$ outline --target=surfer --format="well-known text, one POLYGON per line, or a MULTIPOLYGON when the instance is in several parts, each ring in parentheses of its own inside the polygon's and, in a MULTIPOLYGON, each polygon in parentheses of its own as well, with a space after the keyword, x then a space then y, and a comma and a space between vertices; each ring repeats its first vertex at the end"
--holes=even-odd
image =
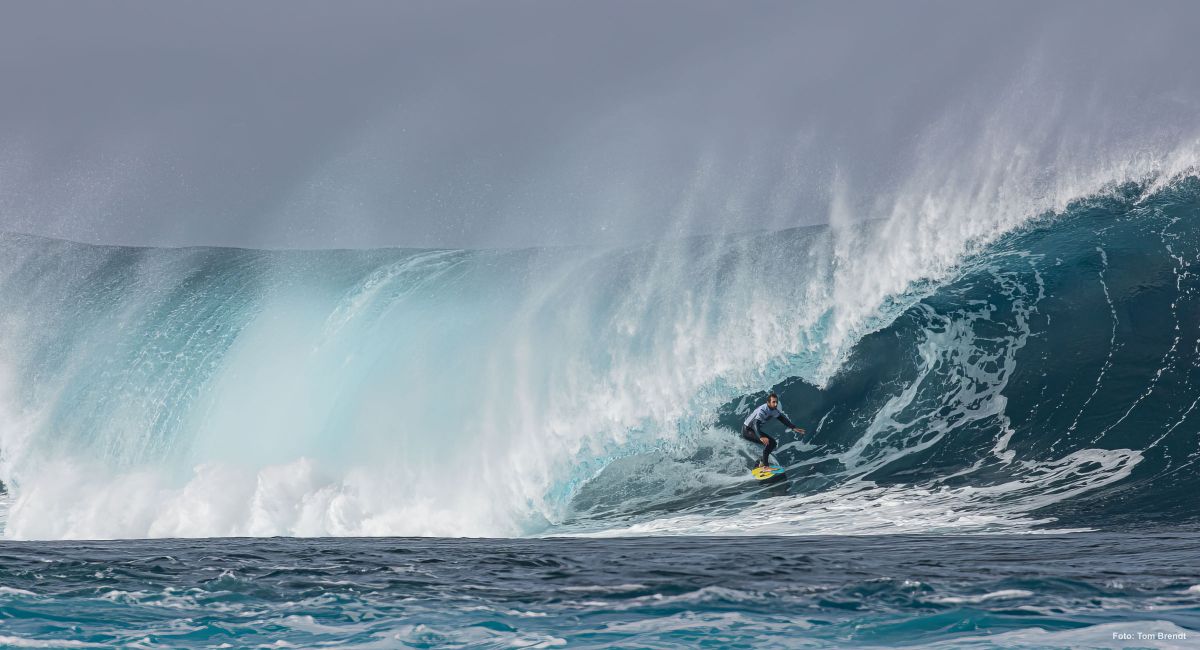
POLYGON ((752 442, 764 445, 763 455, 758 467, 763 467, 769 465, 769 454, 773 452, 777 445, 776 441, 762 432, 761 425, 771 418, 776 418, 787 427, 800 434, 805 434, 804 430, 796 427, 778 408, 778 398, 776 394, 770 393, 765 404, 758 407, 746 418, 742 431, 743 437, 752 442))

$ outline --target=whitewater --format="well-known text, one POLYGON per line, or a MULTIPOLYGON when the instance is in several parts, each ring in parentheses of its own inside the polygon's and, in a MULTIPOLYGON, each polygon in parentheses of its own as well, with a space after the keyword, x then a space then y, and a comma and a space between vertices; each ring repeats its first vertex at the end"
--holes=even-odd
MULTIPOLYGON (((98 246, 11 233, 0 235, 0 475, 9 490, 4 537, 15 539, 265 536, 477 536, 1011 532, 1105 528, 1086 508, 1097 499, 1164 504, 1190 484, 1197 428, 1196 344, 1191 266, 1200 256, 1195 157, 1191 146, 1048 180, 1034 163, 1014 156, 988 174, 916 174, 873 219, 833 211, 829 225, 675 238, 634 245, 462 250, 397 249, 302 251, 98 246), (778 455, 793 479, 782 491, 745 485, 751 449, 736 434, 739 419, 772 388, 808 437, 783 437, 778 455)), ((1162 507, 1140 516, 1192 520, 1196 513, 1162 507)))

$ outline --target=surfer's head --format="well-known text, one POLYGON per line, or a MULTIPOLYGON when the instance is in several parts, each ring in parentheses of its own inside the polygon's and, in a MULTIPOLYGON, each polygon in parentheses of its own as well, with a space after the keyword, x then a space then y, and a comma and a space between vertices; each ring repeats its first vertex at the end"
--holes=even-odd
POLYGON ((778 399, 776 394, 770 393, 767 399, 767 405, 773 409, 777 408, 778 404, 778 399))

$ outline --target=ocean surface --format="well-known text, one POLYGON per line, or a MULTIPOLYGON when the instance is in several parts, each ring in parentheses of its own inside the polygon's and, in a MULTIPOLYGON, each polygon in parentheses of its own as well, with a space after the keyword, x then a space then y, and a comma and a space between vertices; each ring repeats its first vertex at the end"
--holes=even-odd
POLYGON ((104 542, 4 542, 0 547, 0 643, 5 647, 262 648, 292 647, 385 648, 861 648, 1200 648, 1200 534, 1089 534, 1070 535, 927 536, 697 537, 617 539, 432 539, 422 538, 129 540, 104 542))

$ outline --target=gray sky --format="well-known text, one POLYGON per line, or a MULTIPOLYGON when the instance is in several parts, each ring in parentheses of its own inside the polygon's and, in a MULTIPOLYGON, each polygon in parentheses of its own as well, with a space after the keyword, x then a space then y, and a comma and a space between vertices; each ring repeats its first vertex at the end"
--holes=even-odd
POLYGON ((1183 137, 1199 122, 1200 4, 1068 3, 843 3, 658 1, 530 2, 0 2, 0 228, 103 243, 272 247, 499 246, 617 241, 726 229, 777 228, 826 221, 833 188, 846 186, 862 205, 904 181, 929 142, 966 143, 999 120, 1018 134, 1024 121, 1052 116, 1059 142, 1085 142, 1090 156, 1112 143, 1183 137))

